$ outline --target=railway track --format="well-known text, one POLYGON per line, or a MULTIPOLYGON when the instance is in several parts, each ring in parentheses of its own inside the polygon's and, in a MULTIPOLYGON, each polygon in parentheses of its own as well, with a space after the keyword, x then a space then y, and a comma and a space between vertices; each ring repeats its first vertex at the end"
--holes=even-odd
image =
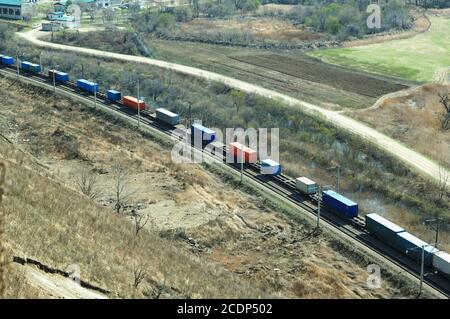
MULTIPOLYGON (((321 208, 321 222, 333 227, 347 236, 370 249, 380 257, 385 259, 416 278, 420 279, 420 265, 394 250, 369 234, 365 229, 365 223, 363 218, 359 217, 349 221, 339 217, 326 208, 321 208)), ((260 175, 260 164, 245 164, 243 171, 243 175, 300 208, 305 213, 317 218, 318 195, 310 196, 304 195, 297 191, 294 180, 288 176, 281 174, 277 176, 260 175)), ((185 139, 188 134, 174 134, 174 129, 157 121, 150 112, 144 111, 138 116, 135 111, 125 108, 119 103, 110 103, 105 94, 99 93, 95 96, 84 94, 78 90, 75 83, 70 82, 66 84, 57 84, 57 89, 68 93, 91 103, 95 103, 100 107, 107 108, 140 122, 163 133, 169 138, 177 136, 180 141, 185 139)), ((442 276, 428 269, 424 278, 425 284, 450 299, 450 282, 442 276)), ((228 166, 235 170, 240 171, 240 164, 226 163, 226 156, 229 151, 227 147, 223 146, 221 155, 206 154, 200 147, 195 149, 216 161, 228 166)), ((47 76, 29 74, 24 78, 53 88, 47 76)), ((10 75, 17 75, 17 70, 12 67, 0 67, 0 73, 6 73, 10 75)))

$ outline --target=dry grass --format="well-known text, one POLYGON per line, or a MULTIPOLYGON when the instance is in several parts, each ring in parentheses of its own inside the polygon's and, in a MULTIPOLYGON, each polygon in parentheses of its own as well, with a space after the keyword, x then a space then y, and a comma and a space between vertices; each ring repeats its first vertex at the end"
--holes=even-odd
POLYGON ((6 286, 7 267, 6 260, 6 253, 4 245, 4 225, 5 223, 3 213, 2 202, 4 191, 3 184, 4 186, 5 174, 6 168, 4 163, 0 161, 0 298, 3 298, 5 296, 6 286))
POLYGON ((221 20, 199 19, 196 19, 183 25, 180 30, 183 35, 199 35, 205 32, 208 33, 218 33, 233 30, 245 31, 246 34, 252 35, 259 39, 267 40, 286 41, 292 42, 299 41, 316 40, 320 38, 320 35, 312 33, 304 29, 295 27, 292 23, 275 18, 246 18, 244 19, 231 18, 227 19, 221 20))
MULTIPOLYGON (((127 297, 134 296, 143 297, 148 290, 155 288, 148 282, 143 290, 135 291, 132 285, 133 263, 149 264, 150 279, 176 289, 182 297, 239 297, 260 296, 258 289, 222 270, 217 266, 203 262, 193 256, 189 256, 169 241, 149 232, 141 232, 137 241, 131 224, 119 216, 112 213, 110 209, 99 206, 86 198, 56 182, 44 172, 36 173, 37 169, 30 170, 18 163, 10 162, 6 183, 7 195, 4 201, 4 210, 10 219, 6 228, 7 240, 16 254, 31 257, 58 268, 63 269, 74 263, 80 265, 83 279, 112 291, 119 296, 127 297)), ((2 154, 8 158, 12 151, 8 146, 2 145, 2 154)))
MULTIPOLYGON (((5 208, 8 213, 7 240, 13 254, 27 256, 63 270, 70 264, 79 264, 83 280, 112 291, 112 297, 158 297, 165 286, 164 297, 251 297, 270 296, 316 298, 364 298, 395 297, 401 295, 400 288, 393 287, 388 280, 380 290, 372 291, 365 288, 367 273, 363 265, 356 264, 334 248, 333 243, 321 237, 310 236, 308 227, 293 222, 268 208, 261 198, 247 195, 233 189, 197 165, 177 165, 170 161, 170 152, 151 140, 124 127, 122 123, 112 124, 78 104, 61 98, 54 107, 52 96, 46 92, 20 86, 0 93, 4 98, 0 103, 0 119, 15 120, 15 128, 8 132, 8 136, 27 151, 38 154, 39 161, 10 144, 0 143, 0 158, 9 162, 6 190, 5 208), (151 217, 148 225, 135 236, 134 226, 128 216, 115 214, 108 200, 111 195, 111 167, 116 158, 133 173, 128 176, 133 185, 132 194, 126 201, 132 207, 145 206, 137 212, 151 217), (75 174, 81 167, 97 174, 103 197, 94 202, 77 190, 75 174), (53 132, 60 130, 59 136, 71 136, 79 145, 79 157, 72 159, 55 144, 53 132), (145 269, 148 276, 135 290, 134 285, 134 271, 143 265, 148 265, 145 269), (191 237, 199 246, 187 245, 184 240, 191 237), (23 105, 18 113, 16 105, 23 105)), ((19 268, 13 274, 18 280, 10 281, 8 295, 14 297, 47 297, 42 292, 26 285, 19 268)))
POLYGON ((391 97, 385 99, 375 107, 359 112, 354 113, 357 118, 376 127, 381 131, 409 145, 416 150, 432 158, 437 161, 441 161, 448 167, 450 167, 450 158, 446 155, 450 154, 450 135, 448 131, 442 131, 440 122, 443 108, 439 101, 438 92, 450 92, 450 85, 427 84, 413 89, 397 93, 391 97))

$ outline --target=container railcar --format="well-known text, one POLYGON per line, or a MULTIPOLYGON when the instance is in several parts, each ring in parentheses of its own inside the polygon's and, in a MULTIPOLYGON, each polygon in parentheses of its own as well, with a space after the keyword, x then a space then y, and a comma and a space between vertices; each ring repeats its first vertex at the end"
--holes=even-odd
POLYGON ((279 175, 281 172, 282 169, 281 164, 271 159, 266 159, 261 161, 261 174, 268 175, 279 175))
POLYGON ((381 216, 375 213, 372 213, 365 216, 365 224, 368 231, 375 236, 387 244, 395 247, 397 239, 397 235, 405 231, 405 229, 395 224, 381 216))
POLYGON ((157 110, 156 108, 156 119, 164 123, 169 125, 174 126, 178 125, 180 123, 180 119, 179 115, 172 112, 166 109, 162 108, 158 108, 157 110))
POLYGON ((99 86, 97 83, 91 82, 87 80, 83 79, 78 79, 77 82, 77 87, 82 90, 93 94, 99 92, 99 86))
POLYGON ((200 142, 203 146, 210 143, 215 141, 216 137, 216 132, 208 128, 196 123, 191 126, 191 138, 194 143, 194 145, 196 145, 200 142))
POLYGON ((38 64, 33 63, 26 61, 22 61, 21 64, 21 69, 26 72, 35 73, 40 73, 41 71, 41 66, 38 64))
POLYGON ((306 177, 300 177, 296 178, 296 188, 301 192, 305 194, 310 195, 317 193, 317 183, 311 180, 306 177))
POLYGON ((345 197, 342 195, 335 192, 331 190, 328 190, 323 192, 322 200, 325 206, 331 209, 331 210, 344 217, 350 219, 358 216, 358 204, 345 197))
POLYGON ((14 63, 14 58, 13 58, 9 56, 0 55, 0 64, 3 65, 13 65, 14 63))
POLYGON ((424 241, 416 237, 408 232, 404 232, 397 234, 396 244, 395 247, 401 252, 405 254, 412 259, 420 263, 422 256, 422 247, 425 246, 424 251, 424 261, 425 265, 430 266, 432 265, 433 254, 439 251, 438 250, 424 241))
POLYGON ((442 275, 450 279, 450 255, 446 252, 442 251, 438 251, 433 254, 432 259, 432 264, 435 269, 442 275))
POLYGON ((64 83, 69 81, 70 79, 69 74, 64 72, 62 72, 55 70, 49 70, 48 72, 48 76, 52 82, 54 77, 55 82, 59 82, 64 83))
POLYGON ((114 90, 108 90, 107 93, 107 97, 109 101, 114 102, 119 102, 122 98, 121 92, 114 90))
POLYGON ((134 97, 130 96, 124 96, 122 100, 123 104, 129 108, 138 111, 142 111, 146 109, 146 105, 145 102, 134 97))
POLYGON ((242 161, 245 163, 257 163, 257 152, 254 150, 238 142, 234 142, 229 144, 230 153, 234 160, 236 160, 240 163, 242 161))

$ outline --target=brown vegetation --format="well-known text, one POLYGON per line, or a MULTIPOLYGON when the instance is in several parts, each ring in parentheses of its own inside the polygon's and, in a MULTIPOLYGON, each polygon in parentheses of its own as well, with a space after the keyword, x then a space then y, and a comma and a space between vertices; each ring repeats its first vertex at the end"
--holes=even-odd
MULTIPOLYGON (((40 90, 38 100, 33 89, 18 86, 0 94, 16 97, 0 103, 1 117, 18 125, 1 126, 1 130, 25 150, 32 150, 32 142, 27 138, 32 132, 41 142, 39 160, 7 143, 0 143, 2 159, 9 161, 11 168, 8 175, 5 209, 11 217, 7 227, 8 242, 15 255, 28 256, 60 269, 74 263, 80 266, 82 279, 111 291, 111 297, 259 297, 270 296, 293 297, 356 297, 367 298, 400 296, 405 294, 386 280, 381 290, 373 291, 365 289, 366 272, 363 265, 356 264, 334 248, 333 241, 320 236, 311 236, 307 226, 295 223, 270 209, 257 196, 249 196, 232 189, 215 176, 202 170, 199 166, 173 164, 170 160, 170 153, 152 140, 124 127, 124 123, 112 123, 103 119, 100 113, 93 114, 85 107, 63 99, 59 100, 57 108, 47 101, 53 100, 50 94, 40 90), (114 162, 118 158, 129 173, 131 195, 123 203, 121 216, 114 213, 115 197, 115 183, 114 162), (73 177, 81 168, 87 168, 96 173, 103 195, 95 202, 79 192, 73 177), (52 139, 47 137, 58 128, 79 142, 79 157, 70 159, 55 149, 52 139), (149 216, 149 221, 136 237, 136 226, 127 216, 134 213, 149 216), (304 286, 300 293, 296 282, 301 282, 304 286), (312 264, 317 275, 310 277, 312 264), (18 111, 15 103, 24 106, 18 111), (334 290, 335 284, 341 288, 334 290)), ((29 289, 20 273, 15 272, 16 280, 9 282, 8 296, 36 296, 36 291, 29 289)))

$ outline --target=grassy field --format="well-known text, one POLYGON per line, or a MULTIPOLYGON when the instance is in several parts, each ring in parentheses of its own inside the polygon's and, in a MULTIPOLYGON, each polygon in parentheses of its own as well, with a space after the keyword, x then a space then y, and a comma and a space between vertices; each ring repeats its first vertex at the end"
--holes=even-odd
POLYGON ((450 20, 448 17, 430 17, 432 25, 429 31, 418 35, 412 38, 351 48, 332 49, 328 49, 310 52, 309 55, 319 58, 329 63, 356 68, 366 71, 394 76, 409 80, 420 81, 431 81, 436 71, 443 67, 450 66, 450 20))

